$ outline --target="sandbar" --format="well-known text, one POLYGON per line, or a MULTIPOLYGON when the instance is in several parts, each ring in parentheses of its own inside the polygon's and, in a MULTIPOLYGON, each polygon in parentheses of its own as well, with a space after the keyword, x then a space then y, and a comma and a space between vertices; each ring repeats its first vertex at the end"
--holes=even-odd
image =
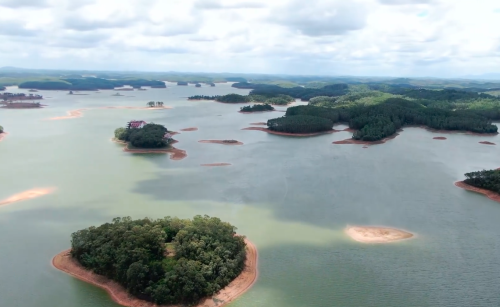
POLYGON ((182 131, 186 131, 184 132, 192 131, 196 131, 199 129, 195 127, 189 127, 191 128, 186 128, 179 130, 182 131))
MULTIPOLYGON (((165 305, 160 306, 146 301, 135 298, 128 294, 125 288, 113 281, 103 276, 94 273, 86 269, 70 256, 70 250, 68 249, 56 255, 52 260, 52 265, 56 268, 74 277, 83 281, 99 287, 107 291, 113 301, 123 306, 132 307, 165 307, 165 305)), ((195 307, 221 307, 226 305, 233 301, 251 288, 257 280, 258 274, 257 266, 258 264, 258 253, 254 244, 250 240, 244 239, 247 246, 247 255, 245 263, 245 267, 240 275, 218 293, 199 302, 195 307)))
POLYGON ((35 198, 48 194, 52 193, 56 189, 54 188, 35 188, 37 189, 33 189, 16 194, 2 201, 0 201, 0 206, 4 205, 8 205, 17 202, 29 199, 35 198))
POLYGON ((352 138, 340 141, 336 141, 332 143, 334 144, 352 144, 369 145, 373 145, 386 143, 388 141, 395 138, 400 134, 396 133, 392 135, 383 139, 376 141, 364 141, 356 140, 352 139, 352 138))
POLYGON ((207 167, 211 167, 226 166, 230 166, 233 164, 227 163, 213 163, 211 164, 201 164, 201 166, 207 167))
POLYGON ((83 116, 83 111, 88 109, 78 109, 76 110, 72 110, 67 112, 68 115, 64 116, 49 118, 49 120, 62 120, 66 119, 79 118, 83 116))
POLYGON ((2 132, 4 133, 0 133, 0 141, 1 141, 9 134, 6 132, 2 132))
POLYGON ((491 145, 495 145, 497 144, 490 142, 486 141, 483 141, 479 142, 480 144, 491 145))
POLYGON ((408 239, 414 236, 413 234, 405 231, 393 228, 384 227, 366 226, 349 226, 345 229, 345 233, 354 240, 363 243, 389 243, 403 240, 408 239))
MULTIPOLYGON (((233 142, 229 142, 222 140, 200 140, 199 143, 209 143, 214 144, 231 145, 245 145, 241 142, 237 141, 233 142)), ((231 139, 230 141, 232 141, 231 139)))
POLYGON ((500 194, 497 193, 492 191, 480 188, 475 187, 465 183, 466 182, 460 181, 459 182, 455 182, 455 186, 459 187, 466 190, 485 195, 487 197, 497 202, 500 202, 500 194))
POLYGON ((445 137, 435 137, 432 139, 437 140, 447 140, 447 138, 445 137))
POLYGON ((112 141, 116 143, 124 146, 123 151, 125 152, 137 154, 169 154, 171 160, 181 160, 187 157, 187 154, 185 150, 178 149, 170 145, 174 144, 179 142, 175 140, 169 144, 169 147, 156 149, 128 148, 128 142, 123 141, 112 138, 112 141))
POLYGON ((320 132, 312 133, 291 133, 279 132, 271 130, 267 128, 255 127, 247 127, 249 128, 244 128, 241 130, 250 130, 261 131, 276 135, 286 136, 301 137, 317 136, 319 135, 330 134, 335 132, 335 130, 324 131, 320 132))

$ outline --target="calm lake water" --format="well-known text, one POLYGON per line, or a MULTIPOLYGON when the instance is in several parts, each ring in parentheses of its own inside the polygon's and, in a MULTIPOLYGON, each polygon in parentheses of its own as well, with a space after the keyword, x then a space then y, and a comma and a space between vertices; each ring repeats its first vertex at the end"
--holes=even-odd
MULTIPOLYGON (((13 307, 117 307, 104 291, 67 275, 51 267, 51 257, 70 246, 70 233, 86 227, 101 224, 119 216, 160 218, 167 215, 188 218, 198 214, 216 216, 237 226, 238 232, 247 236, 259 249, 259 279, 252 289, 231 305, 235 307, 273 307, 308 306, 319 307, 500 306, 500 204, 479 195, 459 189, 452 184, 462 179, 465 172, 500 167, 499 146, 480 145, 479 141, 487 140, 500 144, 500 138, 448 133, 446 142, 433 140, 436 135, 420 128, 407 128, 394 140, 364 149, 359 145, 332 145, 333 141, 349 138, 351 134, 347 132, 308 138, 291 138, 240 129, 283 114, 278 112, 249 114, 237 113, 241 105, 229 105, 206 101, 186 101, 187 96, 198 94, 210 95, 232 93, 247 94, 247 90, 232 89, 229 84, 219 84, 214 88, 179 87, 168 83, 168 88, 143 91, 121 92, 125 97, 112 97, 113 91, 103 91, 71 96, 62 91, 40 91, 49 107, 39 110, 0 110, 0 122, 10 134, 0 145, 0 200, 31 188, 56 187, 56 192, 39 198, 0 207, 0 306, 13 307), (174 162, 166 155, 135 155, 122 152, 121 146, 111 142, 114 129, 133 119, 162 124, 174 131, 197 126, 200 131, 184 132, 174 137, 180 142, 175 146, 188 152, 188 158, 174 162), (342 231, 348 225, 382 225, 405 229, 418 235, 415 239, 388 245, 366 245, 352 241, 342 231), (172 110, 116 110, 92 109, 85 112, 82 118, 54 121, 44 119, 67 114, 69 110, 107 106, 145 106, 149 100, 162 101, 172 110), (244 147, 197 143, 204 139, 234 139, 244 142, 244 147), (227 167, 201 167, 200 163, 232 163, 227 167)), ((23 92, 11 87, 12 92, 23 92)))

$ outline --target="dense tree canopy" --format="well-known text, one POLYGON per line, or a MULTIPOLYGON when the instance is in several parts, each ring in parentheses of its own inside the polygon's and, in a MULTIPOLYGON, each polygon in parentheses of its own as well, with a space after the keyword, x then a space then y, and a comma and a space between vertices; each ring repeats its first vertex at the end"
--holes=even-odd
POLYGON ((500 170, 483 170, 481 171, 473 172, 465 174, 466 178, 465 183, 472 186, 492 191, 500 194, 500 170))
POLYGON ((267 111, 271 111, 276 110, 271 105, 267 104, 254 104, 256 105, 249 106, 245 106, 240 108, 241 112, 258 112, 267 111))
POLYGON ((327 85, 319 89, 315 88, 295 87, 290 88, 286 88, 275 85, 264 84, 250 83, 236 83, 231 86, 238 88, 247 89, 252 89, 249 95, 260 95, 268 97, 275 97, 278 95, 286 95, 290 96, 294 98, 298 98, 304 101, 307 101, 314 97, 321 96, 339 96, 343 95, 347 93, 349 88, 347 84, 337 84, 327 85))
POLYGON ((165 138, 165 134, 169 131, 162 125, 151 123, 145 125, 141 128, 119 128, 115 130, 115 138, 122 141, 129 142, 132 146, 140 148, 159 148, 167 146, 169 141, 165 138))
POLYGON ((294 133, 313 133, 318 132, 327 131, 332 129, 334 123, 329 119, 320 117, 305 115, 298 115, 294 116, 287 116, 268 120, 267 124, 269 129, 275 131, 279 132, 294 133))
POLYGON ((164 82, 155 80, 135 79, 129 79, 111 80, 100 78, 72 78, 70 79, 62 79, 59 81, 30 81, 24 82, 19 85, 19 88, 24 88, 48 90, 88 90, 111 89, 128 85, 138 89, 142 86, 148 86, 156 88, 164 88, 166 87, 164 82))
POLYGON ((244 237, 235 236, 235 227, 217 218, 197 216, 190 220, 184 220, 168 217, 156 220, 146 219, 134 220, 130 218, 115 218, 112 223, 107 223, 97 227, 92 227, 72 233, 72 257, 84 267, 122 284, 133 296, 159 304, 192 304, 203 298, 214 294, 226 286, 243 271, 246 255, 244 237), (174 253, 170 253, 165 244, 171 245, 174 253))
POLYGON ((226 95, 220 96, 216 98, 216 101, 226 103, 240 103, 249 102, 252 100, 247 96, 245 96, 237 94, 230 94, 226 95))

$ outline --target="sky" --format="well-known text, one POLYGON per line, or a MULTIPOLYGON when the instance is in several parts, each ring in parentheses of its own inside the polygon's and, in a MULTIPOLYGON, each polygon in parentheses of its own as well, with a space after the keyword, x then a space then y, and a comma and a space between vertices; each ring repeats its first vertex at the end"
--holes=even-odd
POLYGON ((0 66, 11 66, 27 68, 66 69, 257 73, 308 75, 406 76, 451 77, 500 72, 500 1, 495 0, 167 0, 0 0, 0 66))

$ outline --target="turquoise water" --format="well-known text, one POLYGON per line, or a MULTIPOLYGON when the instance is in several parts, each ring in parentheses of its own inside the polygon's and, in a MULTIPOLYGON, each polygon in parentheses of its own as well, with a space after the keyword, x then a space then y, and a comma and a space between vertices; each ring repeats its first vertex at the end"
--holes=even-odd
POLYGON ((39 110, 0 110, 0 123, 10 134, 0 145, 0 199, 37 187, 57 187, 56 192, 39 198, 0 207, 0 306, 45 307, 59 306, 80 307, 100 307, 117 306, 104 291, 73 278, 53 268, 50 262, 54 255, 70 246, 70 234, 77 230, 109 221, 115 216, 150 217, 177 216, 185 218, 200 214, 217 216, 237 226, 238 232, 247 236, 259 249, 259 279, 252 289, 231 305, 239 307, 260 306, 371 306, 500 306, 500 243, 500 205, 482 196, 456 188, 452 182, 463 179, 464 172, 500 167, 499 147, 477 144, 484 139, 500 144, 500 137, 481 137, 450 133, 445 141, 432 140, 437 135, 418 128, 407 128, 394 140, 364 149, 358 145, 333 145, 332 142, 350 137, 348 132, 305 138, 290 138, 241 129, 284 113, 237 114, 240 106, 206 101, 186 101, 186 97, 197 94, 212 95, 234 92, 246 95, 248 91, 231 88, 229 84, 219 84, 214 88, 179 87, 168 83, 168 88, 120 93, 126 97, 113 97, 110 90, 78 96, 56 91, 40 91, 49 107, 39 110), (199 131, 181 133, 175 137, 180 142, 175 146, 187 151, 188 158, 175 162, 166 155, 135 155, 122 152, 120 145, 110 142, 114 129, 133 119, 164 124, 170 131, 197 126, 199 131), (348 225, 381 225, 405 229, 417 235, 415 239, 388 245, 366 245, 352 241, 342 231, 348 225), (89 109, 82 118, 54 121, 44 119, 65 115, 68 110, 106 106, 145 106, 149 100, 162 101, 173 110, 119 110, 89 109), (204 139, 234 139, 244 142, 244 147, 197 143, 204 139), (232 163, 226 167, 200 167, 207 163, 232 163))

